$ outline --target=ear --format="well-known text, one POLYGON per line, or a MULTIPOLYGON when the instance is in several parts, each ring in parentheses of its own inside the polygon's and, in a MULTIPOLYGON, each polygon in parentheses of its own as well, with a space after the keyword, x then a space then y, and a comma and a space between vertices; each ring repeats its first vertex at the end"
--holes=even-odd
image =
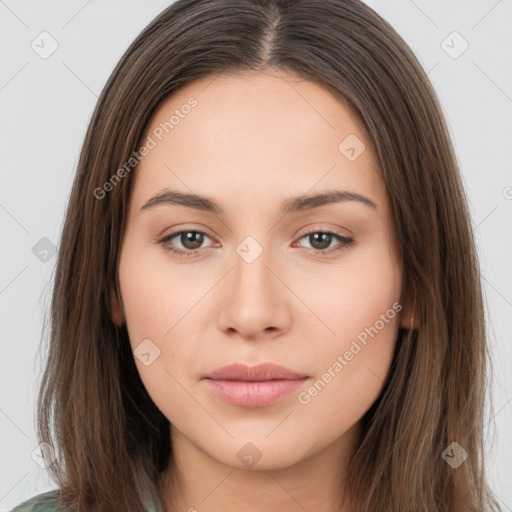
POLYGON ((120 326, 124 324, 124 314, 122 305, 114 289, 111 289, 110 296, 110 305, 111 315, 112 319, 117 326, 120 326))
POLYGON ((402 311, 400 326, 403 329, 407 330, 411 329, 411 323, 413 327, 414 328, 417 324, 417 320, 415 315, 413 314, 409 308, 404 308, 402 311), (411 316, 413 317, 411 321, 411 316))
POLYGON ((420 324, 420 319, 418 315, 417 310, 414 309, 412 301, 408 300, 405 303, 401 313, 401 318, 400 327, 407 330, 413 329, 417 329, 420 324))
POLYGON ((411 287, 406 287, 404 280, 402 290, 401 301, 402 307, 400 319, 400 327, 405 330, 418 329, 420 322, 417 300, 416 299, 416 294, 411 287))

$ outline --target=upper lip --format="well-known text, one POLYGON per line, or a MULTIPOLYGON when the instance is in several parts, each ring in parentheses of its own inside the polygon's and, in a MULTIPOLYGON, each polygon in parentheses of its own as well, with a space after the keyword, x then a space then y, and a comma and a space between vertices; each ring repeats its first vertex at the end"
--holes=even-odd
POLYGON ((285 380, 291 380, 304 379, 309 376, 296 372, 282 366, 271 363, 263 363, 252 366, 238 363, 233 363, 219 368, 206 375, 204 378, 216 380, 229 380, 252 381, 285 380))

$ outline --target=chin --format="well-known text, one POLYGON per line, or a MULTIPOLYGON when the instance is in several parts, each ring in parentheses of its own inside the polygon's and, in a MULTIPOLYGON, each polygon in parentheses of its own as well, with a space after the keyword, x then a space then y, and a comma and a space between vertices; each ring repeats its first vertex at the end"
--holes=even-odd
POLYGON ((244 441, 231 440, 228 446, 216 445, 213 451, 208 451, 211 457, 215 458, 220 462, 236 469, 243 469, 253 471, 265 471, 283 469, 292 466, 308 456, 302 449, 298 451, 297 443, 282 444, 259 438, 259 440, 249 441, 246 435, 244 441))

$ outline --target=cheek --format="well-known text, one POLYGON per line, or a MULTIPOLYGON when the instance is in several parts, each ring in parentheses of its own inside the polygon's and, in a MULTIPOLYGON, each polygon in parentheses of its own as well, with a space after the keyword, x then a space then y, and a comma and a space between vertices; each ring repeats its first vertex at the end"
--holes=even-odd
POLYGON ((194 313, 193 305, 198 303, 205 291, 190 282, 190 273, 186 277, 177 265, 165 265, 165 257, 154 259, 154 252, 135 245, 131 247, 129 241, 123 249, 119 264, 119 279, 127 329, 135 363, 144 386, 156 406, 169 418, 175 419, 176 414, 190 402, 182 386, 187 385, 188 373, 196 356, 196 347, 188 341, 195 339, 195 334, 190 330, 191 324, 189 315, 194 313))
MULTIPOLYGON (((323 320, 325 339, 335 341, 354 337, 365 328, 375 324, 385 312, 401 299, 402 277, 402 268, 396 256, 390 253, 384 238, 346 256, 339 265, 326 267, 321 275, 317 273, 301 278, 301 288, 308 291, 308 304, 314 313, 323 320)), ((394 315, 390 323, 394 325, 398 322, 394 315)))
POLYGON ((391 256, 384 241, 364 251, 359 251, 352 261, 348 257, 342 266, 330 268, 329 279, 323 278, 319 281, 303 282, 304 288, 312 291, 308 296, 308 306, 322 319, 317 335, 322 343, 313 343, 308 346, 309 360, 315 361, 315 378, 320 380, 304 397, 304 403, 310 399, 313 407, 333 406, 336 402, 344 406, 340 410, 348 410, 362 414, 366 411, 377 397, 389 371, 398 332, 401 304, 402 269, 397 260, 391 256), (322 398, 313 398, 321 394, 322 398))
POLYGON ((131 246, 128 242, 121 255, 119 266, 119 280, 128 329, 132 346, 144 338, 151 338, 159 345, 164 344, 178 332, 187 314, 200 300, 204 292, 201 287, 191 282, 191 274, 185 270, 186 266, 173 265, 169 265, 164 254, 160 254, 156 251, 136 245, 131 246))
POLYGON ((119 278, 128 334, 136 365, 144 385, 153 400, 162 411, 171 411, 186 398, 180 384, 187 384, 200 348, 194 341, 203 338, 193 330, 201 327, 198 322, 191 321, 195 316, 200 315, 201 299, 207 290, 207 284, 190 282, 193 278, 185 265, 170 265, 163 254, 158 259, 153 256, 155 252, 136 246, 132 247, 127 243, 121 255, 119 266, 119 278))

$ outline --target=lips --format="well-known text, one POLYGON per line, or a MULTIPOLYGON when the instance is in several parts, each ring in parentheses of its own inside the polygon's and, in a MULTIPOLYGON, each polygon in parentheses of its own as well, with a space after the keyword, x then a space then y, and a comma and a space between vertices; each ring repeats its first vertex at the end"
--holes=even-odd
POLYGON ((218 397, 231 404, 246 407, 262 407, 275 402, 299 388, 310 376, 299 373, 279 365, 268 363, 251 366, 235 363, 217 369, 204 377, 204 381, 211 392, 218 397))
POLYGON ((205 377, 214 380, 231 380, 254 381, 285 380, 294 380, 307 378, 307 375, 298 373, 279 365, 268 363, 261 364, 253 366, 249 366, 242 364, 236 363, 227 365, 215 370, 205 377))

